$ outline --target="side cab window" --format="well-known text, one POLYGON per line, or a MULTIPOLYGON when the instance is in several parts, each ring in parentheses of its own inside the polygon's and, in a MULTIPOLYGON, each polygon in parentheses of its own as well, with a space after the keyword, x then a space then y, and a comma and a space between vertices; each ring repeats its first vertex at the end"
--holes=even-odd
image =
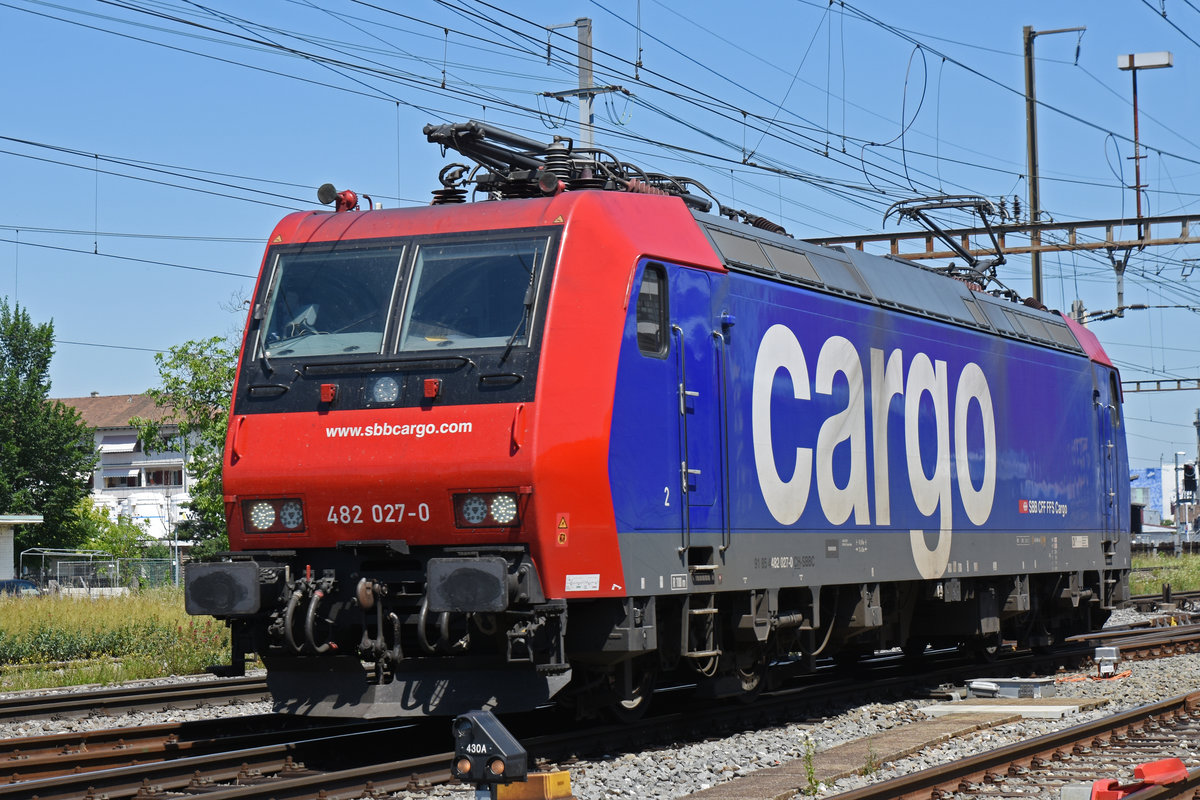
POLYGON ((1114 429, 1120 429, 1122 421, 1121 418, 1121 409, 1123 402, 1120 385, 1115 371, 1109 371, 1109 386, 1112 418, 1112 422, 1114 429))
POLYGON ((667 294, 666 271, 662 264, 648 263, 644 269, 642 279, 636 295, 636 312, 637 340, 639 351, 644 355, 661 358, 666 356, 668 351, 667 320, 667 294))

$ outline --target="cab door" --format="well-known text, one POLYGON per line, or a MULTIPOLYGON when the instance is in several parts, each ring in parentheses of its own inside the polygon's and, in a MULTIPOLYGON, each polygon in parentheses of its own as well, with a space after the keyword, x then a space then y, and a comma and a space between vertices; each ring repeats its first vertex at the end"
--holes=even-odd
POLYGON ((712 276, 699 270, 679 268, 670 275, 669 286, 670 332, 677 387, 680 474, 679 481, 682 503, 682 548, 705 548, 705 552, 714 555, 725 548, 726 538, 724 515, 723 443, 725 436, 721 387, 723 345, 719 325, 714 318, 712 276))
POLYGON ((1101 511, 1106 540, 1115 539, 1120 532, 1124 516, 1121 512, 1120 498, 1122 485, 1119 479, 1125 462, 1119 390, 1115 371, 1097 364, 1094 368, 1094 389, 1096 421, 1098 427, 1099 461, 1101 466, 1100 485, 1102 506, 1101 511))

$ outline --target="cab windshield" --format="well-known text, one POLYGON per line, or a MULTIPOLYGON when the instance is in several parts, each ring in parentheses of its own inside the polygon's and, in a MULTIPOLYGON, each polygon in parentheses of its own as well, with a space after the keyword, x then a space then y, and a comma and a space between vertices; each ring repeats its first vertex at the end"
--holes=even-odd
POLYGON ((402 246, 378 249, 331 250, 280 254, 277 262, 261 339, 263 351, 269 358, 356 353, 380 353, 403 252, 402 246))
POLYGON ((400 336, 399 350, 449 349, 520 345, 527 344, 529 316, 532 310, 535 268, 545 250, 544 241, 520 241, 434 244, 417 248, 412 274, 412 281, 400 336))
POLYGON ((258 338, 258 354, 269 359, 365 354, 384 355, 402 351, 471 349, 497 347, 508 349, 528 344, 538 277, 549 243, 546 235, 498 238, 493 234, 486 237, 460 237, 453 240, 393 240, 385 244, 340 243, 331 247, 280 252, 276 257, 258 338))

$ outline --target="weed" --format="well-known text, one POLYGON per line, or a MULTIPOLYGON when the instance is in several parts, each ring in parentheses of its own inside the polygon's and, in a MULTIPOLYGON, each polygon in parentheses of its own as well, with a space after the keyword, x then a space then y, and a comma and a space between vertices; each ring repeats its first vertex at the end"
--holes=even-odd
POLYGON ((875 749, 873 740, 868 740, 867 744, 868 748, 864 766, 860 769, 859 774, 864 777, 869 776, 878 771, 881 765, 881 761, 879 755, 875 749))
POLYGON ((811 736, 805 735, 803 761, 806 780, 806 785, 804 793, 811 797, 817 797, 821 789, 821 782, 816 778, 815 757, 816 748, 815 744, 811 736))

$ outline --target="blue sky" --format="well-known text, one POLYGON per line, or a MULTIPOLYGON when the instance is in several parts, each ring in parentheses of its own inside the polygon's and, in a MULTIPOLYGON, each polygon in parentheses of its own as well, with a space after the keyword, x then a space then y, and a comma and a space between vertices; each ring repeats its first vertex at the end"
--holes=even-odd
MULTIPOLYGON (((889 204, 922 194, 975 194, 1027 205, 1022 25, 1041 30, 1086 26, 1086 32, 1040 36, 1036 41, 1042 207, 1055 220, 1116 218, 1133 212, 1131 75, 1117 70, 1118 54, 1170 50, 1175 67, 1139 74, 1139 102, 1145 211, 1161 215, 1200 212, 1197 85, 1200 81, 1200 0, 980 4, 948 2, 834 4, 804 0, 744 4, 629 0, 531 2, 490 5, 462 0, 369 3, 347 0, 40 2, 9 0, 0 5, 0 40, 9 66, 0 78, 0 191, 0 293, 27 308, 36 321, 53 320, 58 342, 50 376, 55 397, 140 392, 157 383, 152 351, 240 329, 266 237, 280 215, 316 206, 315 188, 326 181, 364 193, 388 207, 427 202, 445 158, 420 133, 426 123, 479 118, 538 139, 578 134, 578 110, 539 94, 576 86, 575 28, 544 28, 593 19, 597 85, 619 85, 631 93, 603 95, 596 104, 596 144, 647 169, 696 178, 728 205, 779 219, 797 237, 878 232, 889 204)), ((1200 377, 1194 309, 1158 308, 1091 325, 1128 379, 1200 377)), ((1197 392, 1127 395, 1131 467, 1147 467, 1196 450, 1197 392)), ((1188 275, 1200 247, 1156 248, 1131 256, 1124 301, 1157 306, 1200 306, 1200 273, 1188 275)), ((1044 296, 1051 307, 1067 309, 1078 298, 1093 312, 1116 306, 1114 275, 1103 253, 1046 256, 1044 296)), ((1014 257, 1000 269, 1000 281, 1024 295, 1031 293, 1028 258, 1014 257)))

